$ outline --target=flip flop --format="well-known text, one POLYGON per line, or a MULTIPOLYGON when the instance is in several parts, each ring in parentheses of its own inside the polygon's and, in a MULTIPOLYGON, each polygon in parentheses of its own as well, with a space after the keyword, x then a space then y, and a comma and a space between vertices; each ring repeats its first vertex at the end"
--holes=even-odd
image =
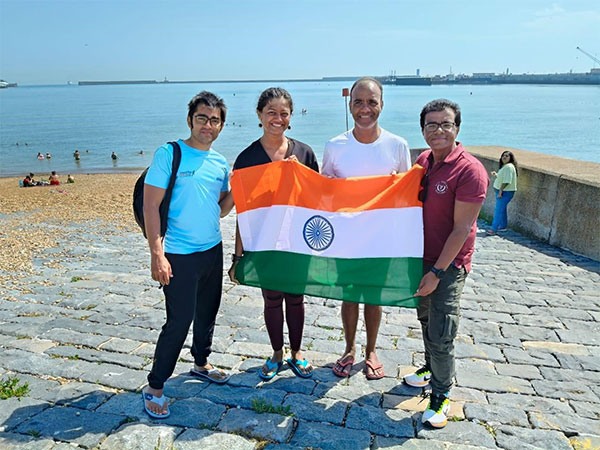
POLYGON ((158 419, 165 419, 170 416, 170 412, 168 408, 166 414, 159 414, 155 413, 149 409, 146 405, 146 401, 158 404, 162 408, 168 400, 167 396, 162 395, 161 397, 157 397, 149 393, 142 389, 143 406, 145 411, 151 418, 158 419))
POLYGON ((286 361, 288 365, 293 371, 296 375, 302 378, 308 378, 312 377, 313 373, 313 368, 305 358, 301 361, 293 358, 288 358, 286 361), (303 372, 302 369, 308 370, 308 372, 303 372))
POLYGON ((383 368, 383 364, 380 362, 376 364, 372 362, 369 360, 365 360, 366 367, 365 368, 365 375, 368 380, 377 380, 383 378, 385 375, 383 368), (377 370, 381 369, 379 374, 375 371, 379 371, 377 370), (369 367, 371 370, 371 375, 369 372, 369 367))
POLYGON ((191 376, 199 377, 214 383, 219 384, 225 384, 230 379, 230 375, 226 375, 225 378, 216 378, 216 374, 225 374, 224 372, 216 368, 199 370, 192 368, 189 372, 191 376))
POLYGON ((355 359, 353 355, 346 355, 348 356, 338 359, 332 369, 334 374, 339 377, 346 377, 350 375, 355 359))
POLYGON ((279 372, 283 364, 283 360, 276 363, 272 362, 269 357, 264 364, 268 370, 267 374, 263 373, 262 367, 259 371, 259 377, 264 380, 270 380, 274 378, 279 372))

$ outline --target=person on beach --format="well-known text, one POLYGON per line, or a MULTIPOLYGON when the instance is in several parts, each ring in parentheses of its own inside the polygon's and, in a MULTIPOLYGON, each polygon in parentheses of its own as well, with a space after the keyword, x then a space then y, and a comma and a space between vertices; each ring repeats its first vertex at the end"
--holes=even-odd
MULTIPOLYGON (((354 83, 350 92, 350 111, 354 120, 354 128, 330 140, 325 147, 321 174, 335 178, 343 178, 361 176, 388 175, 409 170, 411 166, 409 147, 406 140, 387 131, 379 126, 378 119, 383 107, 382 86, 378 80, 365 76, 354 83)), ((376 353, 376 344, 382 313, 382 306, 372 305, 366 302, 364 306, 364 316, 367 338, 365 353, 365 374, 368 380, 380 379, 385 376, 384 368, 376 353)), ((341 312, 346 346, 343 356, 338 359, 333 367, 333 373, 340 377, 349 376, 356 357, 355 339, 359 314, 359 304, 350 302, 342 302, 341 312)))
POLYGON ((118 159, 118 157, 114 151, 113 151, 111 155, 111 159, 114 161, 118 159))
POLYGON ((75 161, 79 161, 80 159, 80 154, 79 150, 75 150, 73 154, 75 161))
MULTIPOLYGON (((285 89, 275 87, 264 90, 259 98, 256 110, 263 133, 262 137, 251 144, 236 158, 233 168, 235 170, 287 159, 298 161, 317 172, 319 171, 317 159, 310 146, 291 138, 285 137, 285 131, 291 128, 289 124, 293 111, 293 102, 291 96, 285 89)), ((273 351, 272 357, 268 358, 258 373, 262 379, 271 379, 277 375, 283 364, 284 349, 283 326, 284 321, 283 304, 285 299, 285 316, 289 333, 291 356, 286 362, 298 377, 308 378, 312 376, 313 368, 302 355, 301 346, 304 323, 304 296, 266 289, 262 289, 265 322, 273 351)), ((232 265, 228 272, 231 280, 236 284, 235 269, 243 254, 243 244, 240 237, 239 230, 236 225, 235 251, 232 257, 232 265)))
POLYGON ((43 154, 38 152, 37 157, 38 160, 44 160, 44 156, 43 154))
POLYGON ((67 179, 67 183, 70 184, 75 183, 74 177, 70 174, 68 174, 67 179))
POLYGON ((491 229, 486 232, 489 235, 494 235, 498 232, 506 231, 507 225, 507 209, 508 203, 512 200, 517 189, 518 166, 513 153, 509 151, 504 151, 499 160, 499 167, 498 172, 492 171, 491 173, 496 179, 493 185, 496 200, 495 207, 491 229))
POLYGON ((423 203, 424 239, 423 275, 415 296, 420 297, 417 313, 422 329, 425 353, 425 365, 413 373, 407 374, 403 379, 408 386, 419 387, 431 385, 430 401, 422 416, 422 422, 437 429, 446 426, 449 407, 449 393, 455 373, 454 342, 458 328, 460 312, 460 300, 467 275, 470 270, 477 228, 476 220, 485 198, 489 181, 485 168, 477 159, 465 151, 461 143, 456 141, 461 125, 461 113, 458 104, 445 99, 439 99, 428 103, 420 112, 420 124, 425 140, 430 148, 419 155, 415 162, 426 169, 419 198, 423 203))
POLYGON ((46 152, 46 159, 51 159, 52 156, 50 152, 46 152))
POLYGON ((56 171, 52 171, 50 176, 49 179, 50 185, 60 185, 60 181, 56 171))
POLYGON ((163 241, 160 235, 161 226, 159 208, 170 180, 173 154, 173 147, 167 143, 157 150, 145 178, 144 197, 144 215, 146 232, 151 253, 151 277, 162 285, 165 298, 167 317, 157 341, 152 368, 148 376, 148 387, 142 391, 145 411, 152 417, 161 419, 169 416, 168 402, 163 393, 164 382, 172 375, 192 321, 194 325, 191 352, 195 362, 189 374, 215 383, 224 384, 229 378, 226 373, 213 367, 207 360, 210 354, 217 312, 221 302, 223 265, 222 242, 219 219, 221 214, 220 201, 228 194, 229 166, 227 160, 210 147, 223 128, 226 116, 226 107, 222 99, 210 92, 203 91, 191 99, 188 106, 187 124, 190 130, 190 138, 177 141, 181 149, 181 160, 169 208, 167 230, 163 241))
POLYGON ((35 186, 35 184, 32 177, 32 174, 30 174, 25 176, 22 182, 23 187, 31 187, 35 186))

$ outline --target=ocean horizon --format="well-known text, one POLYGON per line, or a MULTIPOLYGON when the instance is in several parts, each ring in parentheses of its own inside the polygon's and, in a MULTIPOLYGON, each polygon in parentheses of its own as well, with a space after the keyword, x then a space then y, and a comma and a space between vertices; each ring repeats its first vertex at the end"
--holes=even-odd
MULTIPOLYGON (((165 142, 190 136, 186 121, 188 100, 201 90, 209 90, 224 98, 228 108, 226 125, 213 147, 232 163, 238 154, 261 135, 255 111, 257 98, 265 88, 276 85, 286 88, 294 99, 294 114, 287 135, 310 145, 321 161, 325 142, 346 130, 345 106, 342 89, 351 85, 351 81, 288 81, 279 83, 239 82, 191 84, 109 85, 88 86, 68 85, 24 86, 0 90, 0 177, 20 176, 30 172, 42 175, 55 169, 60 175, 85 173, 135 172, 149 165, 155 150, 165 142), (37 160, 37 153, 52 153, 52 159, 37 160), (82 159, 77 163, 71 154, 78 149, 82 159), (110 156, 113 151, 120 157, 114 162, 110 156)), ((384 108, 379 120, 382 127, 405 138, 413 149, 426 147, 419 125, 419 113, 424 104, 435 98, 447 98, 461 105, 463 121, 458 139, 465 145, 496 145, 516 148, 556 156, 600 163, 600 86, 514 85, 464 85, 402 86, 384 85, 384 108)))

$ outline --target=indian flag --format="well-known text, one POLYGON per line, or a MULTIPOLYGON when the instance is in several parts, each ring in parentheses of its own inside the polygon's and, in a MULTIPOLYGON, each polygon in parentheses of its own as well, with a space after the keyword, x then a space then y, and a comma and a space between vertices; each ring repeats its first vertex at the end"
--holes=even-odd
POLYGON ((297 162, 280 161, 233 171, 231 182, 244 254, 236 269, 236 277, 243 284, 286 292, 369 304, 416 307, 419 300, 413 297, 422 276, 423 236, 422 203, 417 199, 424 170, 421 166, 415 166, 407 172, 397 175, 335 179, 325 177, 297 162))

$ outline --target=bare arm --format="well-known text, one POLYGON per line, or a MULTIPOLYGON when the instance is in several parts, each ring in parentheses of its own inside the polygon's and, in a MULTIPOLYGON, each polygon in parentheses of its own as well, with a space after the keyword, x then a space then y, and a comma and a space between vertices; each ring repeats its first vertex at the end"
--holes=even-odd
POLYGON ((221 218, 226 216, 230 213, 233 208, 234 204, 233 196, 231 190, 226 192, 221 192, 219 201, 219 205, 221 209, 220 216, 221 218))
MULTIPOLYGON (((454 260, 462 247, 469 234, 472 224, 476 220, 482 205, 481 204, 455 201, 454 212, 454 226, 444 245, 443 249, 434 266, 439 269, 446 270, 454 260)), ((421 281, 417 292, 414 296, 426 296, 433 292, 439 284, 439 280, 433 272, 428 272, 423 277, 421 281)))
MULTIPOLYGON (((234 251, 234 255, 241 257, 243 254, 243 246, 239 230, 239 226, 236 220, 236 233, 234 251)), ((238 261, 233 261, 228 273, 231 281, 239 285, 239 281, 235 277, 235 269, 237 265, 238 261)))
POLYGON ((172 273, 170 264, 165 256, 160 231, 161 227, 159 209, 160 204, 165 194, 166 190, 146 184, 144 187, 144 210, 143 208, 145 228, 151 254, 151 267, 152 279, 159 282, 162 285, 168 285, 173 274, 172 273))
POLYGON ((503 193, 503 190, 510 184, 508 183, 503 183, 500 187, 498 194, 498 198, 501 198, 503 193))

